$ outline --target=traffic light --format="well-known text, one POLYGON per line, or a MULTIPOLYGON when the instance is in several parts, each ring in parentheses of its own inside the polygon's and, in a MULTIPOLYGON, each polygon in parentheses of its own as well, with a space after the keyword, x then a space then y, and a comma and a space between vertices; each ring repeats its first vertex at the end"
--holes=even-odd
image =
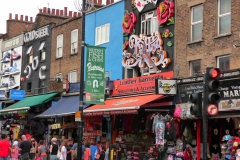
POLYGON ((205 102, 206 108, 208 112, 208 114, 217 114, 218 110, 218 104, 221 98, 220 94, 219 93, 220 83, 219 79, 221 75, 221 72, 219 68, 207 68, 206 70, 205 79, 204 77, 205 90, 204 94, 205 98, 205 102))
POLYGON ((192 94, 189 96, 189 100, 191 104, 190 111, 191 114, 196 116, 197 117, 203 116, 202 115, 202 93, 195 93, 197 94, 192 94))

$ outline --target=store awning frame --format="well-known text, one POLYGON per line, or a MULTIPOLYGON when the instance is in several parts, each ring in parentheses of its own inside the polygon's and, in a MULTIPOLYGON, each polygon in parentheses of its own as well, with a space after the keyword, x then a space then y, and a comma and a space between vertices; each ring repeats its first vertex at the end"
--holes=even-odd
MULTIPOLYGON (((142 106, 152 101, 165 97, 164 95, 150 94, 152 95, 144 95, 138 96, 126 97, 111 99, 107 99, 105 102, 105 104, 97 104, 90 107, 84 110, 84 114, 88 115, 89 113, 102 112, 116 111, 131 110, 137 110, 141 108, 141 106, 142 106)), ((127 111, 126 113, 128 113, 127 111)))
POLYGON ((50 92, 52 93, 47 93, 38 95, 34 95, 26 97, 22 100, 15 103, 1 110, 0 111, 0 115, 7 114, 9 114, 21 112, 26 112, 32 107, 37 106, 41 104, 45 103, 49 101, 55 96, 59 93, 56 92, 50 92), (34 101, 34 103, 30 103, 30 102, 34 101))

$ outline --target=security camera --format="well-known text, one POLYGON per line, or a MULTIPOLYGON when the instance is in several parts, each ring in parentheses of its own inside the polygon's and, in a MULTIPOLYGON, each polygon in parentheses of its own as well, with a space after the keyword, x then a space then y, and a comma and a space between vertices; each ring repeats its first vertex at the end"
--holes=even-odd
POLYGON ((232 45, 234 46, 232 47, 237 48, 237 45, 235 44, 232 45))

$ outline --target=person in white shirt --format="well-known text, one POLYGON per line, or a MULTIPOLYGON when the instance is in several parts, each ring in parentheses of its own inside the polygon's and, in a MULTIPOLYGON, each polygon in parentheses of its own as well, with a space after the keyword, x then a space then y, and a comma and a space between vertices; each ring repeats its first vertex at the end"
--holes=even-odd
POLYGON ((62 160, 66 160, 67 155, 67 151, 66 146, 67 148, 67 144, 64 140, 61 144, 60 148, 59 149, 60 153, 61 151, 60 158, 58 159, 62 160))

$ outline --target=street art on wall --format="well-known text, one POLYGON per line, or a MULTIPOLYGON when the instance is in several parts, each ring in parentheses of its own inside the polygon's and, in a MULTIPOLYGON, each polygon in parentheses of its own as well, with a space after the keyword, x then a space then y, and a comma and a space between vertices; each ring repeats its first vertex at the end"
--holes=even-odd
POLYGON ((159 7, 157 7, 157 13, 158 21, 160 25, 161 26, 166 25, 164 24, 169 25, 174 24, 174 4, 173 0, 165 0, 159 4, 159 7))
POLYGON ((141 12, 145 6, 146 5, 150 3, 153 3, 155 6, 157 2, 157 0, 133 0, 132 2, 135 7, 136 7, 139 12, 141 12))
POLYGON ((163 47, 163 43, 162 36, 159 32, 155 32, 150 36, 148 37, 142 34, 140 34, 140 36, 135 35, 131 35, 129 39, 129 48, 133 49, 135 53, 131 53, 126 50, 124 50, 123 55, 122 65, 127 68, 140 67, 141 72, 143 75, 144 69, 148 68, 147 69, 147 70, 154 69, 156 73, 157 72, 161 72, 160 68, 165 68, 169 65, 171 61, 169 57, 168 59, 167 53, 164 49, 163 47))
POLYGON ((135 24, 137 19, 136 18, 136 14, 132 12, 129 13, 128 11, 124 11, 126 12, 122 21, 122 24, 123 34, 128 34, 126 35, 131 34, 135 31, 134 30, 135 24))

